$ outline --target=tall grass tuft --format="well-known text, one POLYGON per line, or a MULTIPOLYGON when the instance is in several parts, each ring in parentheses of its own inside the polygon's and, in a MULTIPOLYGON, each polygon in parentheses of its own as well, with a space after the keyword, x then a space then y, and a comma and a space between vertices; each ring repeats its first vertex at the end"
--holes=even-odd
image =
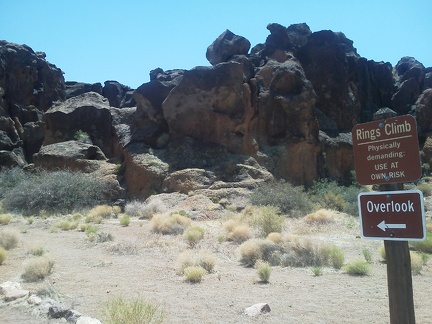
POLYGON ((116 297, 109 301, 104 305, 103 314, 104 323, 109 324, 129 324, 127 323, 136 324, 158 324, 163 323, 166 316, 166 313, 160 305, 147 300, 140 296, 135 298, 129 299, 122 297, 116 297))

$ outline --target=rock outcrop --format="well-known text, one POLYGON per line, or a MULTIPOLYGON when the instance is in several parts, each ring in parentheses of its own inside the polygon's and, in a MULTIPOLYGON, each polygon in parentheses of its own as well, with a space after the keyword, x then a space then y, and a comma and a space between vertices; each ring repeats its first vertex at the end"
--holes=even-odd
POLYGON ((69 166, 83 169, 107 169, 105 158, 120 164, 124 174, 115 179, 127 186, 129 198, 145 198, 155 193, 167 192, 196 193, 210 197, 220 197, 219 193, 234 190, 232 195, 255 187, 262 182, 282 178, 295 184, 310 185, 319 178, 328 178, 344 183, 350 182, 353 165, 351 130, 357 123, 370 121, 374 113, 382 107, 388 107, 400 114, 413 114, 417 119, 424 162, 431 163, 432 71, 410 56, 402 58, 394 68, 390 63, 369 61, 358 54, 353 42, 342 33, 328 30, 312 32, 306 23, 286 27, 273 23, 266 26, 270 33, 265 42, 252 47, 247 39, 226 30, 207 49, 206 56, 212 65, 188 70, 163 70, 158 68, 150 72, 150 81, 134 90, 116 81, 106 81, 103 86, 99 83, 64 82, 61 70, 45 61, 44 53, 35 53, 27 46, 0 41, 0 166, 23 165, 33 159, 38 166, 48 168, 69 166), (79 131, 89 134, 88 146, 74 142, 79 131), (49 151, 60 147, 65 151, 55 157, 49 151), (75 167, 72 161, 79 161, 75 167))

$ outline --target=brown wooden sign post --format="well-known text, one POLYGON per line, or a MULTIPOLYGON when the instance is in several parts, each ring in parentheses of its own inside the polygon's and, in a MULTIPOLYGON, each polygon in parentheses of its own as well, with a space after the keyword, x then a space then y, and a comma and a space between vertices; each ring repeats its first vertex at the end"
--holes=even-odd
MULTIPOLYGON (((363 185, 380 184, 380 191, 395 191, 403 189, 403 182, 417 181, 421 175, 421 171, 416 124, 415 119, 411 116, 405 116, 395 117, 396 113, 390 109, 386 108, 378 111, 374 116, 374 122, 356 125, 352 132, 355 168, 358 182, 363 185)), ((389 240, 391 238, 383 240, 386 254, 390 318, 390 324, 415 324, 415 318, 412 283, 411 264, 408 241, 389 240)))

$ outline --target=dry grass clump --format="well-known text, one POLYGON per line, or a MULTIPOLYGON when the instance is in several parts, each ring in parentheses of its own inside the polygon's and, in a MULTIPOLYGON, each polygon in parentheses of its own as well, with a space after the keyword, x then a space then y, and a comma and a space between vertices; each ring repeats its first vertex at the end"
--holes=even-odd
POLYGON ((7 252, 4 248, 0 246, 0 265, 4 263, 3 262, 7 259, 7 252))
POLYGON ((57 227, 64 231, 67 231, 76 229, 78 226, 78 222, 72 222, 65 220, 63 220, 57 223, 57 227))
POLYGON ((344 268, 345 272, 350 275, 357 276, 365 276, 369 274, 370 272, 370 264, 368 263, 364 260, 353 260, 345 265, 344 268))
POLYGON ((119 219, 119 222, 121 226, 125 226, 125 227, 129 225, 130 223, 130 216, 125 214, 126 215, 122 215, 119 219))
POLYGON ((151 200, 151 201, 147 203, 138 200, 134 200, 127 203, 125 207, 125 213, 134 217, 138 217, 140 219, 150 219, 156 214, 164 212, 165 210, 164 206, 159 201, 155 200, 151 200))
POLYGON ((240 261, 243 265, 248 266, 254 266, 257 261, 261 259, 265 261, 269 260, 273 252, 277 250, 277 245, 273 242, 269 240, 265 239, 251 239, 241 244, 239 248, 240 252, 240 261))
POLYGON ((223 225, 226 232, 226 238, 228 241, 232 241, 236 243, 241 243, 246 241, 252 237, 252 230, 249 225, 242 223, 237 220, 232 219, 228 219, 223 225))
POLYGON ((200 266, 188 266, 190 267, 186 267, 183 272, 186 281, 192 283, 198 283, 202 281, 202 277, 208 272, 205 269, 200 266))
POLYGON ((183 237, 185 241, 189 244, 189 246, 193 247, 197 246, 195 245, 204 238, 205 231, 202 227, 195 225, 197 226, 191 226, 186 229, 183 234, 183 237))
POLYGON ((268 238, 266 239, 251 239, 245 242, 239 247, 240 253, 240 262, 246 266, 253 266, 259 260, 267 261, 272 265, 303 267, 311 267, 332 266, 337 269, 342 267, 344 259, 343 251, 335 246, 330 246, 293 236, 285 236, 285 237, 272 240, 268 238))
POLYGON ((104 204, 105 205, 100 205, 96 206, 90 210, 87 214, 87 217, 92 218, 90 219, 95 218, 101 217, 105 219, 106 219, 110 218, 115 215, 115 214, 112 207, 108 205, 104 204))
POLYGON ((7 213, 5 214, 0 214, 0 225, 7 225, 11 222, 12 218, 12 215, 7 213))
POLYGON ((151 221, 151 228, 153 232, 162 234, 166 235, 167 234, 180 234, 190 225, 191 221, 188 217, 183 216, 177 213, 174 213, 170 215, 154 215, 151 221))
POLYGON ((205 250, 200 251, 193 253, 189 250, 180 254, 179 259, 178 257, 179 267, 178 274, 180 275, 184 274, 184 270, 189 267, 198 266, 203 268, 209 273, 213 272, 216 262, 216 258, 213 253, 205 250))
POLYGON ((160 324, 164 321, 166 314, 159 304, 148 301, 141 297, 131 299, 127 299, 123 297, 116 297, 104 304, 103 315, 104 323, 111 324, 125 324, 129 323, 156 324, 160 324))
POLYGON ((282 237, 281 233, 275 232, 273 232, 268 234, 267 239, 268 239, 273 242, 277 244, 281 243, 282 241, 282 237))
POLYGON ((258 277, 259 277, 261 282, 266 283, 268 284, 271 273, 271 265, 267 262, 260 260, 258 260, 255 265, 255 267, 257 271, 258 277))
POLYGON ((107 246, 107 251, 112 254, 121 255, 137 255, 138 253, 138 247, 136 243, 135 242, 123 241, 125 242, 120 242, 112 244, 108 247, 107 246))
POLYGON ((28 250, 28 253, 32 255, 33 256, 40 256, 44 255, 45 251, 43 247, 39 246, 35 247, 33 247, 28 250))
POLYGON ((49 257, 43 256, 35 257, 30 259, 25 263, 24 267, 24 271, 22 277, 25 281, 29 282, 33 282, 41 280, 51 274, 54 265, 54 261, 49 257))
POLYGON ((259 236, 264 237, 273 232, 281 233, 283 228, 283 224, 285 220, 284 216, 280 215, 280 209, 276 207, 272 206, 247 206, 243 211, 240 217, 243 222, 247 223, 257 229, 259 236))
POLYGON ((9 250, 15 248, 18 244, 20 240, 18 232, 14 230, 4 230, 0 232, 0 246, 7 250, 9 250))
POLYGON ((418 253, 410 251, 411 266, 411 270, 414 275, 418 275, 421 274, 422 269, 425 264, 425 259, 418 253))
POLYGON ((304 217, 304 219, 308 224, 319 225, 324 225, 329 224, 334 222, 334 217, 328 211, 324 209, 321 209, 317 211, 309 214, 304 217))

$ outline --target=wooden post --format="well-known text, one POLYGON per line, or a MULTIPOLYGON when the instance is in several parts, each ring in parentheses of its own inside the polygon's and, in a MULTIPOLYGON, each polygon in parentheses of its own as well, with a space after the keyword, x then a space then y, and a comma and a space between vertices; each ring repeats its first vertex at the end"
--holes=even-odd
MULTIPOLYGON (((409 246, 407 241, 393 241, 385 240, 384 243, 386 257, 389 303, 390 319, 390 324, 415 324, 415 316, 413 296, 411 265, 409 246)), ((374 120, 379 120, 397 116, 394 111, 388 108, 378 110, 374 115, 374 120)), ((403 189, 403 184, 399 183, 397 184, 388 184, 380 185, 380 191, 394 191, 403 189)))

